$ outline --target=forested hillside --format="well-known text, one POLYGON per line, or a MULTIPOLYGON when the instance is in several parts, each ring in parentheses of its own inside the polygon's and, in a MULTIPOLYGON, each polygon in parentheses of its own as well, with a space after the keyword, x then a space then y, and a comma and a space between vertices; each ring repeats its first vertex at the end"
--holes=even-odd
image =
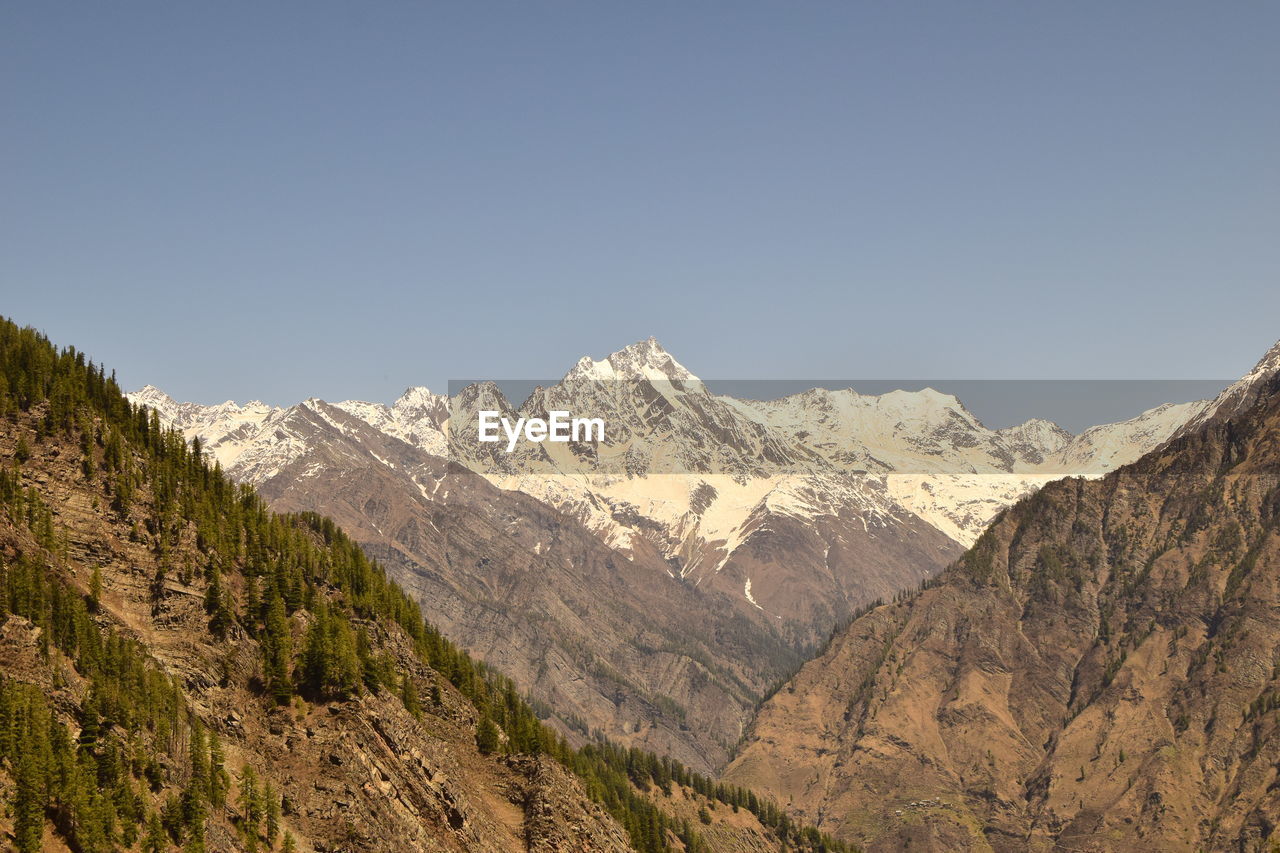
POLYGON ((18 851, 207 850, 668 850, 724 850, 844 849, 812 830, 799 830, 774 805, 745 790, 715 784, 669 760, 599 742, 575 750, 540 720, 507 678, 471 660, 422 619, 419 607, 333 523, 316 515, 275 515, 248 487, 237 486, 149 412, 129 405, 110 375, 73 349, 58 350, 37 332, 0 322, 0 739, 0 790, 8 806, 0 827, 18 851))

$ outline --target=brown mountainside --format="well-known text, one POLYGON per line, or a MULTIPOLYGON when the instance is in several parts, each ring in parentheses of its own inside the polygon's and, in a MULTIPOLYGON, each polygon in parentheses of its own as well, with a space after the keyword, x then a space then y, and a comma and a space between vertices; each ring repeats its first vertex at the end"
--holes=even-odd
MULTIPOLYGON (((300 850, 630 850, 626 832, 599 806, 591 803, 576 780, 550 758, 493 759, 479 755, 475 743, 476 708, 450 684, 416 659, 409 641, 394 625, 363 624, 394 657, 396 669, 415 681, 426 712, 417 720, 394 693, 363 693, 338 702, 314 704, 300 699, 280 708, 262 699, 259 641, 235 625, 221 641, 209 633, 204 579, 180 570, 156 581, 159 568, 196 564, 200 557, 193 525, 182 532, 180 544, 160 558, 146 524, 153 501, 145 489, 137 495, 127 520, 117 516, 102 478, 84 480, 77 444, 54 437, 37 440, 34 418, 0 422, 0 456, 10 465, 22 440, 31 456, 22 465, 22 480, 51 510, 60 545, 52 554, 37 541, 35 534, 0 511, 0 561, 9 566, 22 559, 42 561, 51 576, 87 596, 96 567, 102 584, 96 621, 104 632, 138 640, 158 669, 179 681, 193 715, 222 739, 232 785, 227 808, 211 815, 206 837, 209 850, 236 851, 247 849, 236 801, 246 769, 270 783, 286 802, 280 831, 292 833, 300 850)), ((88 695, 86 682, 69 676, 70 660, 43 657, 42 629, 18 615, 0 616, 0 664, 5 678, 38 685, 73 732, 80 729, 79 711, 88 695)), ((172 779, 160 784, 156 802, 180 790, 185 771, 177 758, 172 779)), ((293 622, 299 646, 305 626, 301 611, 293 622)), ((12 790, 0 769, 0 789, 12 790)))
POLYGON ((1230 400, 1248 400, 1102 480, 1060 480, 1003 513, 970 551, 927 589, 857 619, 764 706, 725 778, 767 793, 827 831, 875 850, 1269 850, 1280 841, 1280 459, 1280 376, 1251 374, 1249 394, 1229 390, 1230 400))
POLYGON ((844 849, 810 829, 802 832, 774 806, 746 790, 719 785, 668 759, 598 741, 578 750, 541 723, 509 679, 469 658, 422 618, 419 607, 328 518, 271 513, 250 487, 232 484, 146 410, 130 406, 106 373, 73 350, 56 350, 42 336, 0 321, 0 802, 0 847, 26 853, 41 851, 331 851, 662 851, 844 849))
POLYGON ((529 495, 498 489, 477 474, 377 431, 336 407, 317 403, 294 410, 281 428, 304 440, 306 451, 260 485, 259 492, 278 511, 317 511, 334 518, 412 594, 446 635, 517 681, 522 691, 538 698, 568 736, 580 743, 596 730, 621 743, 668 755, 703 773, 722 766, 761 693, 802 659, 772 632, 764 615, 746 615, 722 594, 699 590, 672 577, 665 559, 643 543, 628 556, 610 547, 571 518, 529 495))

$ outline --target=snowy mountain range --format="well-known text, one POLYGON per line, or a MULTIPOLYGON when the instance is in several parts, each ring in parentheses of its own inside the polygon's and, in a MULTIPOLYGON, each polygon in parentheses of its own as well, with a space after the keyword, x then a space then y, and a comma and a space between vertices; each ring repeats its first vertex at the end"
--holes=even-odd
POLYGON ((316 510, 333 516, 421 598, 428 615, 567 719, 708 768, 723 761, 761 691, 820 644, 832 627, 859 607, 921 582, 956 558, 998 512, 1054 478, 1100 475, 1153 449, 1206 409, 1206 402, 1160 406, 1125 422, 1096 426, 1075 436, 1043 419, 1000 430, 988 429, 953 396, 928 389, 865 396, 854 391, 817 389, 766 402, 717 395, 651 338, 598 360, 583 358, 561 379, 514 406, 493 383, 474 384, 451 397, 412 387, 392 404, 311 399, 293 406, 179 403, 151 385, 129 396, 202 445, 233 478, 256 485, 277 510, 316 510), (510 454, 473 440, 480 408, 531 418, 558 409, 605 419, 607 439, 589 446, 536 444, 510 454), (613 591, 583 596, 593 585, 613 591))
MULTIPOLYGON (((306 439, 289 425, 303 411, 343 429, 330 413, 336 409, 429 454, 463 462, 501 488, 527 493, 577 519, 613 547, 631 551, 640 537, 659 550, 680 575, 701 584, 724 569, 776 515, 807 521, 853 514, 864 531, 923 520, 958 545, 969 546, 997 512, 1050 480, 1066 476, 1099 476, 1148 452, 1206 410, 1207 402, 1165 404, 1124 422, 1093 427, 1076 436, 1040 418, 1004 430, 989 430, 953 396, 929 389, 864 396, 853 390, 815 389, 772 401, 741 400, 714 394, 651 337, 597 361, 584 356, 557 385, 536 391, 517 409, 492 385, 472 386, 453 400, 422 387, 410 388, 390 406, 362 401, 326 402, 313 398, 290 408, 228 402, 211 406, 177 402, 151 385, 129 396, 202 444, 234 478, 261 486, 307 451, 306 439), (498 448, 470 441, 475 428, 450 430, 450 423, 472 418, 479 407, 531 416, 557 409, 601 415, 609 425, 608 439, 586 458, 569 448, 542 445, 495 465, 498 448)), ((770 608, 770 581, 731 574, 743 600, 780 618, 796 615, 788 604, 770 608)))
POLYGON ((287 425, 295 411, 337 409, 430 454, 463 462, 504 488, 525 491, 580 518, 616 546, 624 548, 649 525, 629 524, 618 516, 634 514, 665 529, 672 556, 684 550, 695 526, 703 542, 739 541, 750 511, 762 505, 806 515, 865 492, 867 482, 884 488, 865 507, 872 517, 898 509, 917 513, 959 543, 969 545, 997 511, 1048 480, 1066 476, 1099 476, 1148 452, 1207 410, 1208 402, 1165 404, 1124 422, 1096 426, 1074 436, 1049 421, 1037 419, 999 431, 986 428, 955 397, 929 389, 864 396, 853 390, 815 389, 772 401, 741 400, 714 394, 651 337, 598 361, 583 357, 553 388, 539 389, 517 409, 493 386, 468 388, 456 400, 413 386, 390 406, 354 400, 329 404, 314 398, 286 409, 254 401, 240 407, 232 401, 210 406, 178 402, 151 385, 132 394, 132 401, 154 408, 165 421, 195 439, 236 479, 261 485, 306 450, 287 425), (518 455, 498 470, 459 429, 451 441, 449 424, 483 406, 530 417, 556 408, 602 416, 609 425, 609 442, 593 448, 592 458, 555 456, 543 444, 535 459, 518 455), (806 489, 796 490, 795 478, 809 481, 806 489))

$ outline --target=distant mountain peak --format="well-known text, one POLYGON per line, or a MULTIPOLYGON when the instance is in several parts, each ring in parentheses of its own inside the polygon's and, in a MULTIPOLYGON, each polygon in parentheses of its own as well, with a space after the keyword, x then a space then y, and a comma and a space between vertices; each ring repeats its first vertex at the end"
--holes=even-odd
POLYGON ((427 386, 410 386, 395 401, 390 408, 395 417, 415 420, 425 417, 438 423, 448 416, 449 398, 445 395, 432 393, 427 386))
POLYGON ((148 384, 128 396, 136 403, 150 406, 156 408, 160 404, 176 404, 176 401, 164 391, 153 385, 148 384))
POLYGON ((1253 378, 1258 378, 1275 372, 1280 371, 1280 341, 1278 341, 1259 361, 1246 379, 1253 378))
POLYGON ((434 404, 438 400, 438 395, 433 394, 427 386, 411 386, 405 390, 395 402, 395 406, 421 406, 434 404))
POLYGON ((1064 437, 1063 443, 1071 438, 1072 433, 1051 420, 1040 418, 1032 418, 1022 423, 998 430, 998 433, 1007 434, 1058 436, 1064 437))
POLYGON ((1236 417, 1252 406, 1258 399, 1267 380, 1280 372, 1280 342, 1277 342, 1257 363, 1249 373, 1223 391, 1198 415, 1185 423, 1175 435, 1177 437, 1195 432, 1210 421, 1236 417))
POLYGON ((696 382, 698 378, 667 352, 653 336, 620 349, 599 362, 585 355, 566 376, 564 380, 625 380, 644 379, 662 381, 696 382))

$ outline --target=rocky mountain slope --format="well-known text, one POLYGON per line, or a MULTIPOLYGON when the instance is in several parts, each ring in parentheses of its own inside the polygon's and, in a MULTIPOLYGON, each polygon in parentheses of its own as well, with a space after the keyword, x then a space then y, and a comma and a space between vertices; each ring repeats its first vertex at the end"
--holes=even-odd
POLYGON ((451 399, 413 388, 393 405, 312 400, 286 409, 228 403, 208 408, 177 402, 150 386, 130 396, 204 446, 234 478, 255 484, 277 509, 320 511, 335 517, 423 603, 431 617, 473 652, 499 665, 552 711, 572 738, 592 728, 709 771, 724 762, 760 694, 817 647, 832 626, 860 607, 914 586, 952 560, 998 510, 1066 471, 1098 474, 1156 445, 1199 407, 1167 407, 1074 437, 1043 420, 996 432, 986 428, 953 397, 929 391, 871 396, 819 389, 770 402, 718 396, 650 338, 599 361, 584 358, 561 379, 514 407, 494 385, 473 385, 451 399), (521 445, 514 454, 469 440, 480 408, 533 417, 558 408, 605 419, 607 440, 590 446, 521 445))
POLYGON ((1002 513, 965 556, 920 592, 858 618, 763 707, 725 779, 755 785, 819 826, 875 850, 1270 850, 1280 839, 1280 572, 1280 346, 1246 379, 1224 392, 1201 419, 1166 445, 1105 477, 1056 481, 1002 513))
POLYGON ((704 835, 725 850, 769 850, 785 838, 805 848, 824 843, 815 832, 800 833, 773 805, 743 790, 714 785, 676 763, 599 742, 577 751, 540 722, 509 680, 466 656, 422 619, 417 605, 331 521, 315 515, 273 515, 250 488, 232 485, 145 410, 133 409, 106 375, 73 350, 57 351, 34 332, 0 322, 0 799, 0 846, 28 853, 39 850, 333 851, 708 850, 704 835))
POLYGON ((258 488, 275 509, 286 511, 319 511, 337 519, 386 566, 448 636, 516 678, 521 690, 532 694, 576 743, 585 742, 593 730, 603 731, 621 742, 662 752, 706 773, 721 763, 740 736, 747 714, 768 684, 799 664, 799 657, 758 617, 742 613, 712 591, 701 591, 672 577, 668 563, 652 548, 618 553, 572 519, 527 495, 498 489, 477 474, 375 428, 338 407, 314 399, 270 416, 270 432, 227 462, 267 476, 258 488))

